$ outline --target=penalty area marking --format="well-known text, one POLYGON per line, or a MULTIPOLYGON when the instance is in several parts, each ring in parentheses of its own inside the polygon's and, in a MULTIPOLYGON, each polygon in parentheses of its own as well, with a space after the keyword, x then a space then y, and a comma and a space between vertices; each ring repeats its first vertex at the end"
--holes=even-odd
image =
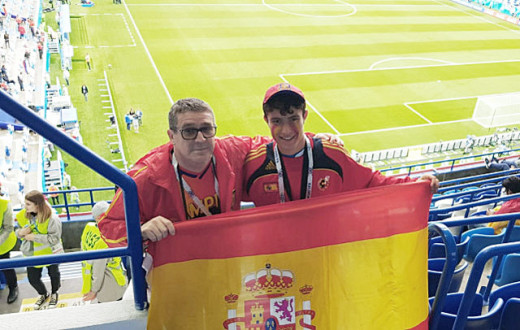
MULTIPOLYGON (((357 9, 356 6, 341 0, 333 0, 340 4, 328 4, 328 6, 344 6, 352 8, 352 12, 344 14, 338 15, 317 15, 303 14, 289 11, 279 8, 265 2, 265 0, 262 0, 262 4, 266 7, 272 10, 280 12, 285 14, 303 17, 327 18, 345 17, 353 15, 357 13, 357 9)), ((284 5, 279 3, 278 6, 291 6, 302 7, 304 4, 288 4, 284 5)), ((327 4, 321 5, 318 6, 327 6, 327 4)))
MULTIPOLYGON (((314 72, 292 73, 287 73, 278 75, 286 82, 290 83, 286 77, 293 76, 316 75, 324 74, 347 73, 358 72, 379 71, 409 69, 413 69, 427 67, 458 66, 481 64, 509 63, 520 62, 520 59, 476 62, 457 63, 441 60, 433 59, 429 59, 430 60, 440 62, 441 64, 424 65, 381 68, 375 68, 376 65, 396 59, 415 59, 428 60, 427 58, 414 57, 408 58, 399 57, 397 58, 390 58, 376 62, 367 69, 341 70, 319 71, 314 72)), ((414 109, 411 105, 415 104, 436 102, 471 98, 475 98, 479 96, 468 96, 464 97, 449 98, 439 99, 435 99, 413 102, 406 102, 402 104, 428 123, 422 124, 396 127, 372 130, 363 131, 348 133, 341 133, 322 115, 320 111, 316 108, 307 100, 307 103, 311 109, 323 119, 334 131, 334 132, 340 136, 349 136, 382 132, 414 128, 449 124, 473 121, 473 119, 465 119, 433 123, 414 109)))

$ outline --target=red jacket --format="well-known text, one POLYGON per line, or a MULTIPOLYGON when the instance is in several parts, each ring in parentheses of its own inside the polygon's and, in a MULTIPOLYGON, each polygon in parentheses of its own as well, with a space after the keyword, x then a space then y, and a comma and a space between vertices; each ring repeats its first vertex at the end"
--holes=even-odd
MULTIPOLYGON (((137 185, 139 198, 140 219, 142 224, 157 216, 162 216, 174 222, 186 220, 184 204, 179 183, 176 178, 171 161, 171 154, 174 148, 170 142, 152 150, 137 162, 128 174, 134 179, 137 185)), ((240 209, 242 174, 242 168, 247 152, 256 146, 266 143, 266 138, 257 138, 228 136, 216 139, 214 152, 217 176, 219 183, 219 196, 222 213, 240 209)), ((126 229, 122 191, 118 189, 109 208, 100 220, 98 225, 103 238, 110 247, 118 247, 127 245, 126 229)))
MULTIPOLYGON (((348 155, 345 149, 329 142, 314 138, 310 139, 314 161, 312 189, 311 197, 316 197, 354 190, 413 181, 410 177, 403 178, 387 177, 378 172, 357 163, 348 155)), ((280 193, 278 189, 278 177, 273 154, 272 143, 255 149, 248 154, 244 167, 244 199, 254 202, 256 206, 260 206, 280 203, 280 193)), ((291 188, 292 200, 300 200, 306 189, 301 190, 302 164, 304 156, 296 158, 282 157, 291 188)), ((289 188, 285 187, 287 197, 289 188)))

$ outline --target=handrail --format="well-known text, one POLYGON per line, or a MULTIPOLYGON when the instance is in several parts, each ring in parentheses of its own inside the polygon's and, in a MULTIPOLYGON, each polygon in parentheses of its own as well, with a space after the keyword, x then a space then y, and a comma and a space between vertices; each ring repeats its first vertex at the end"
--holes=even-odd
MULTIPOLYGON (((441 223, 448 227, 452 227, 468 225, 482 224, 490 222, 505 221, 510 221, 506 228, 503 239, 501 244, 504 243, 508 243, 512 234, 515 224, 516 220, 520 218, 520 212, 516 213, 512 213, 487 216, 475 217, 463 219, 439 221, 434 223, 441 223)), ((497 276, 500 265, 503 257, 499 256, 493 266, 493 268, 486 287, 483 297, 485 302, 487 301, 491 292, 492 288, 497 276)))
POLYGON ((440 235, 445 245, 445 251, 446 259, 436 292, 435 298, 430 311, 429 326, 430 329, 437 329, 446 296, 449 290, 450 283, 454 273, 457 262, 457 257, 456 244, 453 236, 449 229, 443 223, 430 223, 427 229, 440 235))
MULTIPOLYGON (((479 179, 492 178, 498 179, 499 178, 505 176, 509 174, 515 174, 520 172, 520 169, 512 169, 508 170, 488 173, 472 176, 468 176, 456 179, 443 181, 439 185, 444 186, 451 184, 468 181, 473 181, 472 183, 479 179)), ((458 186, 457 184, 456 186, 444 187, 445 188, 450 188, 458 186)))
MULTIPOLYGON (((394 171, 404 169, 408 169, 408 177, 412 173, 412 169, 415 167, 425 166, 430 165, 446 163, 451 163, 450 168, 450 172, 452 172, 456 162, 465 159, 469 159, 492 155, 498 155, 505 154, 517 151, 520 151, 520 147, 516 149, 511 149, 503 151, 497 151, 475 155, 459 157, 446 160, 440 160, 414 164, 388 168, 386 169, 382 169, 379 171, 383 173, 385 172, 394 171)), ((431 170, 433 171, 433 167, 431 170)), ((460 164, 463 165, 465 164, 460 164)))
POLYGON ((471 306, 475 296, 477 287, 480 281, 485 265, 490 258, 497 257, 501 257, 505 254, 520 252, 520 242, 515 242, 513 243, 508 243, 497 245, 488 246, 478 253, 474 261, 468 281, 457 314, 453 328, 453 330, 460 330, 464 329, 471 306))
POLYGON ((517 194, 512 194, 498 197, 485 199, 473 202, 465 203, 444 208, 438 209, 430 209, 429 216, 431 219, 431 221, 435 221, 437 219, 437 215, 443 213, 448 213, 454 211, 465 209, 469 209, 472 207, 489 204, 493 203, 496 204, 500 202, 506 201, 518 198, 520 198, 520 193, 515 193, 517 194))
MULTIPOLYGON (((118 185, 123 191, 128 244, 127 248, 122 250, 115 250, 120 255, 131 257, 131 267, 133 282, 135 308, 143 311, 147 306, 146 285, 143 270, 141 266, 143 260, 142 239, 140 227, 137 187, 133 179, 106 161, 41 118, 31 110, 23 106, 4 92, 0 90, 0 108, 45 138, 49 140, 80 161, 110 181, 118 185)), ((85 259, 81 256, 87 252, 78 252, 69 256, 66 254, 49 256, 45 257, 52 262, 65 261, 80 261, 85 259)), ((19 266, 37 262, 44 265, 49 261, 31 261, 27 259, 21 259, 19 266)), ((6 268, 5 266, 10 260, 0 260, 0 269, 6 268)), ((94 251, 102 258, 105 251, 94 251)))
POLYGON ((496 184, 498 185, 484 187, 471 190, 463 191, 456 193, 451 193, 449 194, 436 196, 432 198, 431 202, 433 203, 440 200, 447 199, 455 199, 462 196, 471 195, 472 200, 475 194, 477 194, 491 190, 495 191, 496 189, 501 190, 502 186, 500 184, 496 184))

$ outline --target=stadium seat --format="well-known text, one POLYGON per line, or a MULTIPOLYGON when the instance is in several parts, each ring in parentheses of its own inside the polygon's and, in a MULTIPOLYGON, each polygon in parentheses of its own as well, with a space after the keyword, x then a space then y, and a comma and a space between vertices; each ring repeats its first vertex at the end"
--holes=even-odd
POLYGON ((449 143, 444 142, 442 143, 441 144, 441 150, 439 151, 444 152, 447 150, 448 144, 449 143))
POLYGON ((511 283, 503 286, 497 289, 492 291, 489 297, 489 303, 490 305, 494 304, 497 299, 502 298, 506 303, 509 299, 514 298, 520 298, 520 282, 514 282, 516 283, 511 283))
MULTIPOLYGON (((501 243, 505 234, 505 231, 497 235, 491 234, 486 234, 478 233, 468 234, 477 229, 473 229, 463 234, 470 235, 471 237, 467 247, 466 254, 463 258, 469 261, 473 261, 478 252, 488 246, 501 243)), ((520 241, 520 226, 514 226, 513 231, 510 238, 510 242, 516 241, 520 241)), ((492 233, 494 233, 493 229, 489 227, 482 227, 491 229, 492 233)), ((482 228, 477 228, 478 229, 482 228)))
POLYGON ((488 190, 490 191, 485 191, 480 193, 476 193, 474 196, 473 201, 476 201, 489 198, 499 197, 499 193, 494 190, 488 190))
POLYGON ((518 317, 520 314, 520 298, 510 298, 506 303, 501 316, 500 320, 499 329, 504 330, 517 330, 519 327, 519 321, 518 317))
MULTIPOLYGON (((429 297, 433 297, 436 293, 442 273, 443 269, 446 259, 442 258, 438 258, 434 259, 428 259, 428 289, 429 297)), ((463 263, 456 268, 453 275, 449 288, 448 292, 457 292, 460 288, 464 274, 468 266, 468 262, 463 261, 463 263)))
POLYGON ((409 150, 408 148, 405 148, 401 149, 401 156, 399 157, 407 157, 408 155, 409 150))
POLYGON ((455 150, 460 149, 463 141, 462 140, 458 140, 456 141, 455 141, 453 149, 455 150))
POLYGON ((484 145, 487 146, 489 146, 491 141, 491 136, 486 136, 488 137, 485 137, 484 141, 484 145))
POLYGON ((427 153, 433 153, 435 150, 435 144, 432 144, 428 145, 427 153))
MULTIPOLYGON (((437 239, 437 240, 431 243, 429 247, 429 251, 428 256, 429 259, 440 258, 445 258, 445 246, 441 240, 437 239)), ((463 257, 468 243, 470 238, 469 236, 466 236, 462 242, 458 244, 459 236, 454 236, 456 242, 457 258, 457 264, 459 264, 463 257)))
POLYGON ((366 153, 365 156, 364 162, 367 163, 372 161, 372 153, 368 152, 370 153, 366 153))
MULTIPOLYGON (((483 296, 477 293, 473 301, 465 327, 466 330, 485 330, 496 329, 500 323, 500 319, 504 304, 503 298, 498 298, 492 306, 487 313, 481 315, 483 304, 483 296)), ((438 329, 452 329, 457 315, 458 309, 462 300, 463 293, 449 293, 446 297, 445 304, 442 310, 439 322, 438 329)), ((429 299, 430 307, 433 303, 434 297, 430 297, 429 299)))
POLYGON ((441 143, 436 143, 434 146, 434 152, 440 152, 441 148, 441 143))
POLYGON ((394 158, 394 154, 397 153, 398 150, 397 150, 391 149, 393 150, 389 150, 387 154, 387 159, 392 159, 394 158))
POLYGON ((447 151, 451 151, 454 150, 455 141, 454 143, 454 141, 450 141, 447 146, 447 151))
POLYGON ((375 151, 372 155, 372 161, 375 162, 373 161, 378 161, 380 156, 380 153, 376 151, 376 153, 375 151))
POLYGON ((520 254, 516 253, 513 254, 505 255, 501 263, 499 268, 497 277, 494 284, 501 286, 511 283, 520 281, 520 254))

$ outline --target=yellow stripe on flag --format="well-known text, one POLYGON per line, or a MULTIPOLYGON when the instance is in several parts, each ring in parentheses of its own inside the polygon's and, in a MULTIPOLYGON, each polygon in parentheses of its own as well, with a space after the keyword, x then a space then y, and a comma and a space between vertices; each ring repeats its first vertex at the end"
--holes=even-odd
POLYGON ((427 293, 427 228, 415 231, 384 237, 282 253, 236 257, 232 258, 194 260, 165 264, 155 268, 151 274, 152 300, 148 322, 148 329, 226 329, 269 329, 262 324, 268 325, 276 322, 276 329, 394 329, 399 330, 413 328, 425 323, 428 316, 427 293))

